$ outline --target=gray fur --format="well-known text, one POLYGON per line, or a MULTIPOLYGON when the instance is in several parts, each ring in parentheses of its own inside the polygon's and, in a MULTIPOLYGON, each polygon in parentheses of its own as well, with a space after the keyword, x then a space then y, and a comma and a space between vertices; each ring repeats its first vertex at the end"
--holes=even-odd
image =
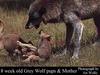
POLYGON ((41 22, 43 21, 45 24, 48 23, 60 22, 60 21, 65 23, 66 25, 66 37, 67 35, 66 40, 66 49, 69 50, 71 46, 70 46, 72 42, 71 42, 73 39, 73 34, 75 38, 74 44, 75 44, 73 55, 72 58, 78 58, 79 51, 80 47, 80 43, 81 39, 84 26, 84 25, 81 20, 85 20, 87 19, 94 18, 95 23, 97 28, 97 35, 98 33, 97 37, 100 37, 100 27, 99 23, 100 17, 100 0, 37 0, 31 4, 31 8, 29 10, 29 19, 26 25, 26 28, 29 28, 31 22, 35 28, 38 28, 39 27, 41 22), (31 17, 31 16, 35 14, 33 13, 37 13, 40 15, 37 19, 35 16, 31 17), (41 10, 46 9, 43 11, 41 10), (32 8, 36 7, 35 8, 35 9, 32 8), (35 19, 30 19, 33 18, 35 19))

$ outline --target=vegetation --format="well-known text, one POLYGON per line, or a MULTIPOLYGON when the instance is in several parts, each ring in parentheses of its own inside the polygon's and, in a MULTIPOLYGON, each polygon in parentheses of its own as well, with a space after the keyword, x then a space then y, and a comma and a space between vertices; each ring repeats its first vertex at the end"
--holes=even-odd
MULTIPOLYGON (((60 57, 51 57, 51 59, 49 61, 45 62, 26 64, 21 63, 19 60, 15 61, 14 62, 10 60, 11 59, 7 56, 7 52, 4 50, 0 50, 0 66, 30 66, 100 66, 100 59, 99 61, 100 57, 99 54, 100 52, 99 47, 93 47, 92 44, 94 37, 95 39, 96 30, 95 26, 92 20, 93 19, 85 21, 84 20, 84 24, 85 26, 83 35, 81 45, 80 55, 79 56, 80 58, 76 60, 72 60, 69 55, 64 56, 60 57)), ((53 45, 52 47, 53 52, 57 54, 58 52, 63 50, 63 45, 65 42, 65 25, 63 23, 57 24, 49 24, 47 25, 41 24, 41 27, 38 29, 37 30, 33 28, 34 29, 26 30, 24 26, 25 26, 28 16, 27 13, 27 9, 17 10, 11 10, 7 8, 2 7, 1 9, 0 7, 0 15, 1 13, 0 18, 3 22, 4 20, 5 26, 5 34, 14 33, 19 33, 22 38, 27 42, 27 41, 31 40, 35 46, 37 46, 38 38, 39 40, 39 35, 38 33, 40 29, 43 29, 52 36, 53 41, 53 45)))

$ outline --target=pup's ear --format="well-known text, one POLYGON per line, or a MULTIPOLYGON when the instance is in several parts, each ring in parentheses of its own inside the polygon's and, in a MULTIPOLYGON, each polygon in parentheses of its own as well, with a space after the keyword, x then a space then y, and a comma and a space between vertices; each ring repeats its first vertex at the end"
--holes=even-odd
POLYGON ((50 35, 46 33, 41 29, 39 32, 41 38, 50 39, 52 37, 50 35))
POLYGON ((46 38, 49 42, 51 40, 51 36, 49 35, 45 35, 44 38, 46 38))
POLYGON ((39 31, 39 34, 42 39, 46 34, 42 29, 39 31))
POLYGON ((27 43, 32 45, 34 44, 30 41, 27 43))
POLYGON ((44 32, 42 28, 39 32, 40 35, 44 32))

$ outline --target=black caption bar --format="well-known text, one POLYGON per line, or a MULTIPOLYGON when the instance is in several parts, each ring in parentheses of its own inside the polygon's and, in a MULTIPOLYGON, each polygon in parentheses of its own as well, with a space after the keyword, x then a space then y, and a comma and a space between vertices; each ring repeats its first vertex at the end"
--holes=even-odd
POLYGON ((76 74, 87 75, 100 75, 100 71, 99 73, 100 69, 100 67, 0 67, 0 74, 5 74, 3 73, 10 74, 41 74, 39 73, 44 74, 74 74, 72 75, 76 74))

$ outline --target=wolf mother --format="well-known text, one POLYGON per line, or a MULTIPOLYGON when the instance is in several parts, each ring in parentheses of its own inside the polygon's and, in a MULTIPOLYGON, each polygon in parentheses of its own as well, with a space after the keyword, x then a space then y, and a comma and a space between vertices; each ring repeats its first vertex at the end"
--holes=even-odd
POLYGON ((29 29, 33 27, 38 28, 39 28, 41 22, 45 23, 45 24, 49 23, 53 23, 64 22, 66 26, 66 47, 64 51, 65 54, 66 52, 66 50, 70 50, 73 38, 72 37, 76 38, 75 39, 73 43, 74 43, 74 46, 72 58, 78 58, 80 46, 81 36, 82 38, 82 34, 84 27, 84 23, 83 25, 82 20, 84 20, 88 19, 93 18, 97 29, 97 34, 98 40, 96 41, 100 40, 100 22, 99 24, 100 18, 100 0, 34 0, 34 2, 30 5, 29 12, 29 18, 25 27, 27 29, 29 29))

